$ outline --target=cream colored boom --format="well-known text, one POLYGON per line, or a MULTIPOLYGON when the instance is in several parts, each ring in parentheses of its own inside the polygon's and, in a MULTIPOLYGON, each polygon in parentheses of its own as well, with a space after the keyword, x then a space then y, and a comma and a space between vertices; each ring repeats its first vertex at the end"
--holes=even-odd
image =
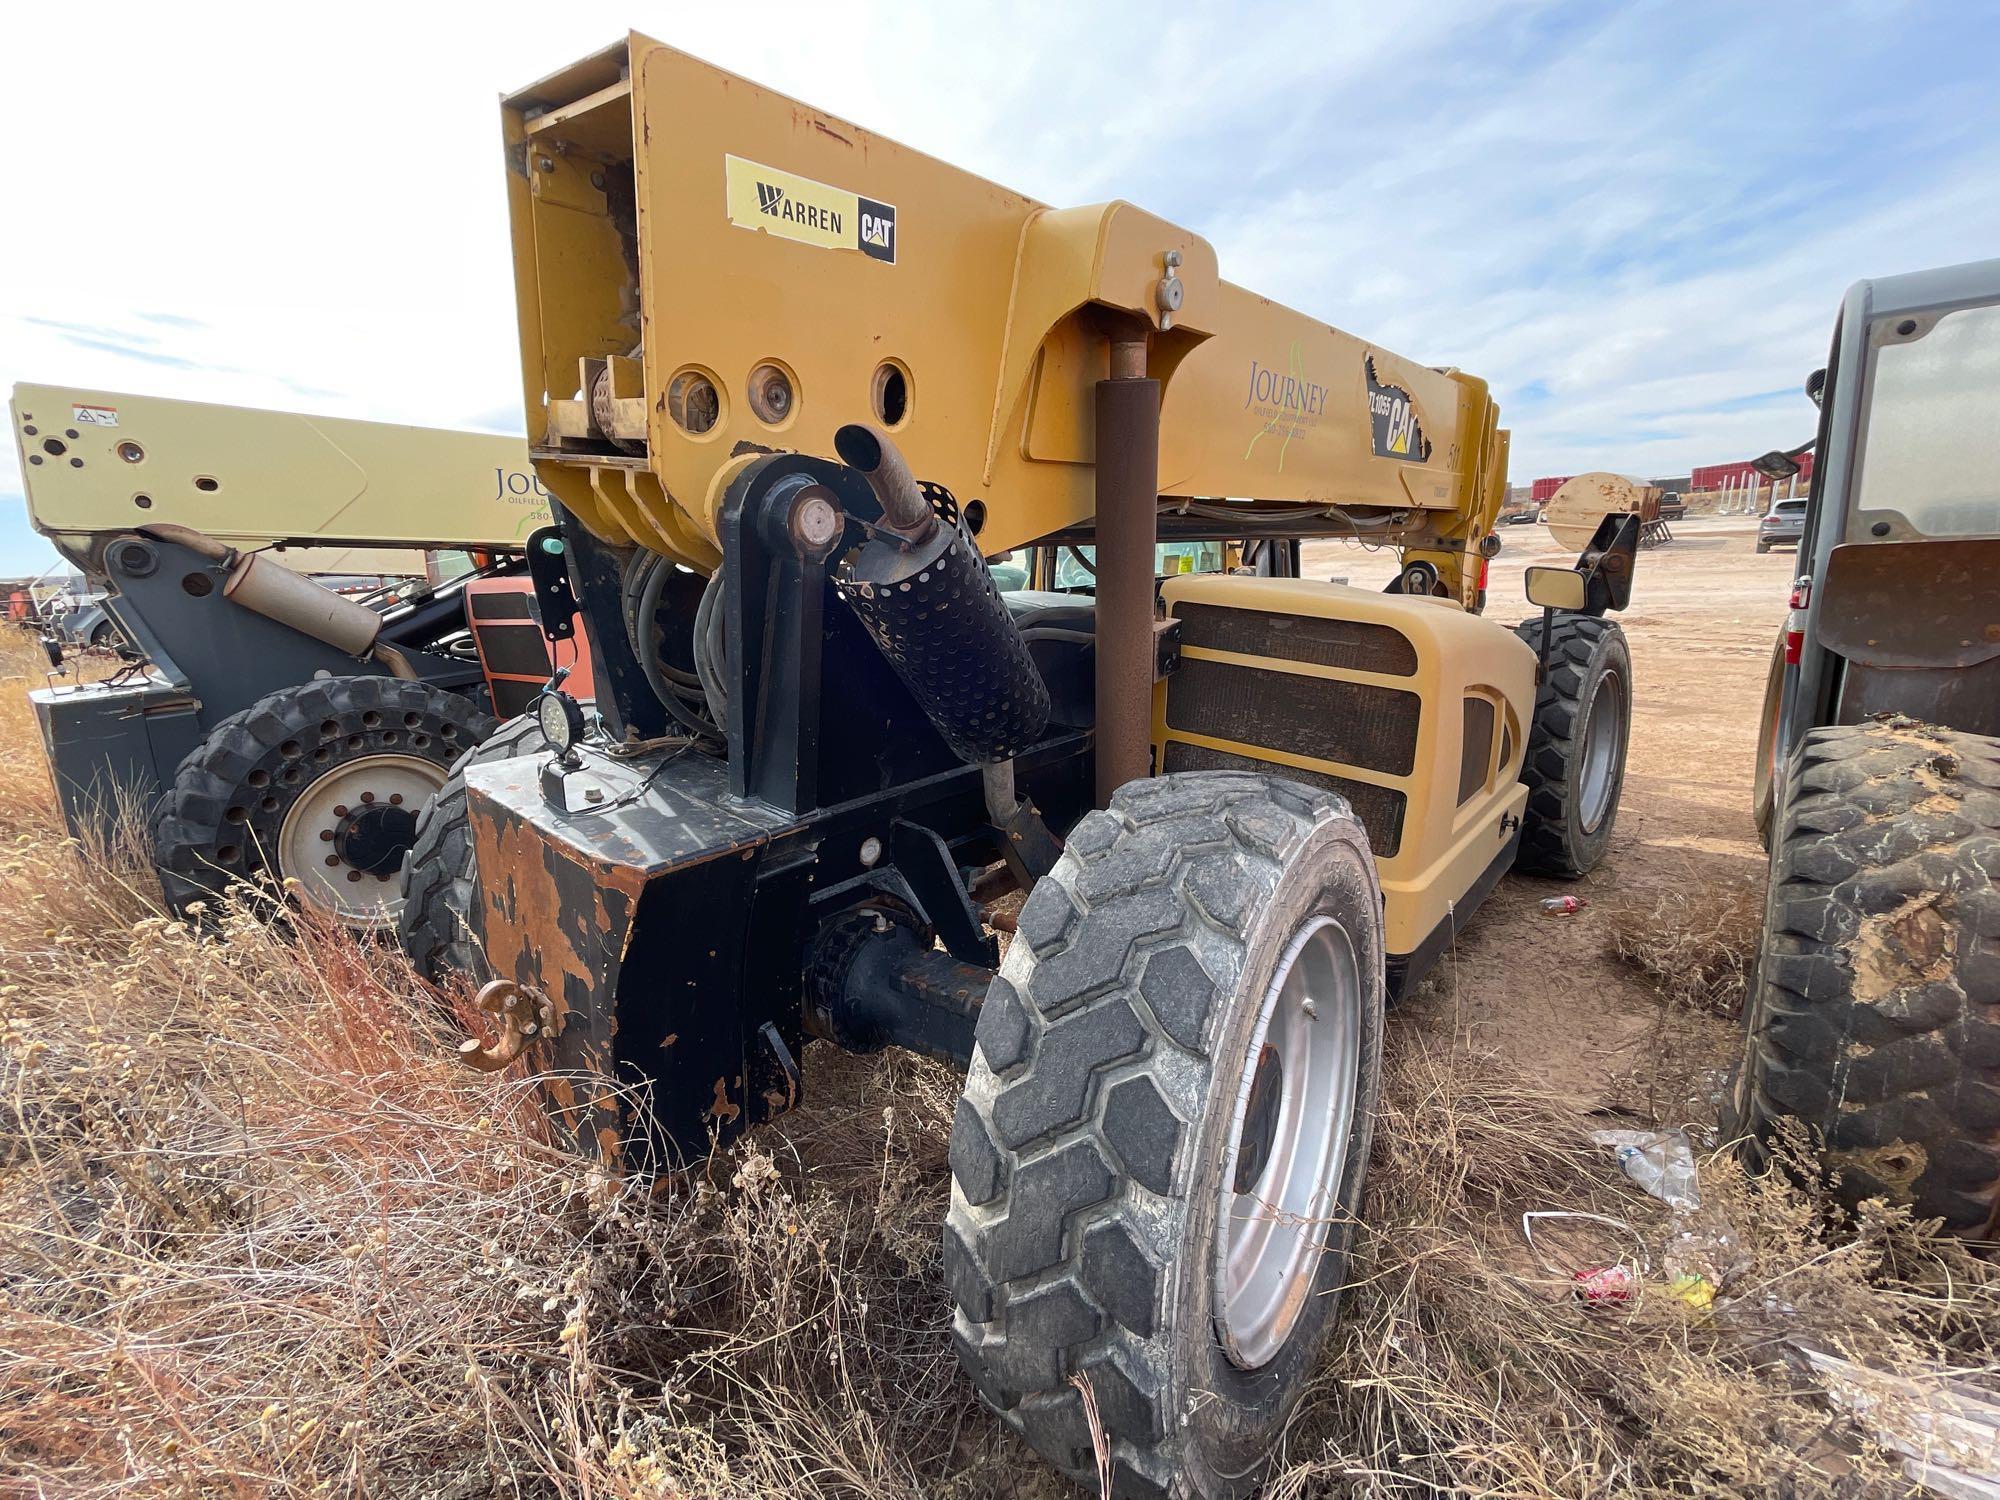
POLYGON ((1142 329, 1149 373, 1163 383, 1159 476, 1165 494, 1201 502, 1251 496, 1263 511, 1339 507, 1317 530, 1351 530, 1439 552, 1456 594, 1468 543, 1489 528, 1505 486, 1505 439, 1483 380, 1419 364, 1222 280, 1206 239, 1124 202, 1055 210, 636 34, 506 99, 504 117, 529 433, 544 482, 595 531, 709 567, 717 556, 717 510, 731 478, 759 454, 783 449, 830 457, 836 427, 870 417, 891 429, 915 473, 987 508, 981 544, 991 553, 1084 526, 1093 515, 1093 384, 1107 374, 1109 327, 1142 329))
POLYGON ((189 526, 237 547, 294 546, 318 549, 311 555, 314 572, 412 572, 407 562, 375 549, 519 548, 530 530, 549 521, 549 499, 530 467, 522 439, 24 383, 14 388, 11 411, 32 525, 74 557, 87 554, 92 539, 158 522, 189 526))

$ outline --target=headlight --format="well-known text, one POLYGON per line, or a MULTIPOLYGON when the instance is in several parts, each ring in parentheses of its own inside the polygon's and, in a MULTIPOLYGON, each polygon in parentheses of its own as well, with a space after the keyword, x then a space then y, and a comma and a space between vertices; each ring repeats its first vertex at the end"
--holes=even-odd
POLYGON ((560 756, 568 756, 582 735, 584 726, 582 709, 578 701, 557 689, 543 693, 538 703, 537 720, 547 747, 560 756))

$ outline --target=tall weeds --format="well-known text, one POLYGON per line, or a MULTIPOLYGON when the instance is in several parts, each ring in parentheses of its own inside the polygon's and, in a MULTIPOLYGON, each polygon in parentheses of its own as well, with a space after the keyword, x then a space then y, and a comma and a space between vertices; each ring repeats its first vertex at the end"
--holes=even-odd
MULTIPOLYGON (((0 1057, 0 1492, 55 1495, 790 1496, 1056 1496, 1069 1491, 980 1409, 952 1359, 937 1255, 955 1077, 911 1058, 811 1056, 808 1107, 694 1170, 657 1181, 620 1178, 554 1145, 525 1080, 466 1073, 449 1058, 458 1020, 392 953, 316 923, 225 902, 201 931, 166 916, 136 844, 80 849, 57 825, 25 704, 26 654, 8 641, 0 653, 0 1057)), ((1992 1364, 2000 1309, 1989 1270, 1887 1209, 1829 1239, 1817 1200, 1781 1183, 1750 1183, 1722 1156, 1703 1163, 1704 1219, 1677 1227, 1585 1140, 1586 1125, 1502 1064, 1403 1020, 1394 1035, 1358 1281, 1271 1493, 1543 1496, 1903 1493, 1893 1465, 1845 1438, 1782 1359, 1789 1336, 1892 1369, 1992 1364), (1536 1208, 1584 1209, 1629 1221, 1653 1265, 1700 1262, 1725 1289, 1706 1312, 1663 1294, 1656 1275, 1632 1305, 1589 1308, 1521 1243, 1520 1214, 1536 1208)), ((1565 1247, 1579 1258, 1627 1253, 1617 1233, 1565 1247)))

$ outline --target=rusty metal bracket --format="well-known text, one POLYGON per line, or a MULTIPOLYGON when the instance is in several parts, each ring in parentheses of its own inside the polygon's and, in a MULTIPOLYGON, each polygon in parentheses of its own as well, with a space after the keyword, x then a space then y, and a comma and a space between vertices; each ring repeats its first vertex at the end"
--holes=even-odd
POLYGON ((491 1047, 470 1036, 458 1045, 459 1060, 480 1071, 500 1072, 517 1060, 530 1042, 556 1033, 554 1009, 550 1001, 536 992, 523 989, 511 980, 496 979, 483 986, 474 999, 475 1006, 499 1017, 501 1037, 491 1047))

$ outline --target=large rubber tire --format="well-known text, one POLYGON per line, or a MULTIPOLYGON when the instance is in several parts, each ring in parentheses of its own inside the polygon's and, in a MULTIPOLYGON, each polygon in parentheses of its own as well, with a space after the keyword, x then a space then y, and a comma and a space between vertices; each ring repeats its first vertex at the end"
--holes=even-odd
MULTIPOLYGON (((1600 617, 1559 613, 1553 622, 1547 670, 1539 688, 1520 779, 1530 788, 1514 867, 1528 873, 1575 880, 1599 864, 1608 848, 1622 790, 1632 712, 1631 661, 1625 637, 1618 624, 1600 617), (1600 765, 1594 758, 1602 752, 1610 758, 1600 765)), ((1516 634, 1534 650, 1540 651, 1542 619, 1534 616, 1515 626, 1516 634)))
MULTIPOLYGON (((279 690, 221 722, 182 764, 155 820, 155 857, 169 906, 184 914, 195 901, 211 901, 235 882, 277 881, 300 872, 283 868, 279 836, 287 815, 326 778, 367 757, 394 757, 444 768, 493 729, 495 721, 465 697, 430 685, 384 676, 327 677, 279 690)), ((392 917, 396 898, 385 893, 383 921, 392 917)))
POLYGON ((1209 771, 1131 783, 1074 828, 1056 868, 1033 888, 978 1022, 976 1047, 951 1134, 952 1196, 944 1237, 944 1273, 956 1306, 954 1336, 964 1367, 1001 1418, 1068 1475, 1095 1487, 1094 1444, 1074 1375, 1088 1379, 1121 1494, 1217 1497, 1252 1493, 1300 1395, 1344 1284, 1379 1086, 1383 972, 1380 889, 1364 832, 1343 798, 1273 778, 1209 771), (1264 1057, 1258 1020, 1289 943, 1324 914, 1350 938, 1358 977, 1351 1013, 1353 1098, 1345 1145, 1323 1136, 1342 1174, 1319 1228, 1323 1249, 1289 1285, 1302 1285, 1283 1344, 1255 1369, 1238 1368, 1223 1347, 1215 1259, 1238 1217, 1223 1222, 1221 1184, 1236 1182, 1235 1146, 1249 1060, 1264 1057))
POLYGON ((1801 1120, 1817 1134, 1846 1203, 1882 1194, 1973 1238, 2000 1236, 2000 830, 2000 740, 1935 728, 1899 717, 1809 731, 1788 765, 1785 806, 1776 828, 1761 950, 1745 1012, 1745 1057, 1736 1083, 1733 1122, 1754 1164, 1764 1163, 1770 1131, 1783 1116, 1801 1120))
POLYGON ((533 714, 525 714, 502 725, 481 744, 465 752, 452 766, 448 779, 419 815, 415 836, 403 866, 398 930, 401 944, 419 973, 435 983, 444 983, 455 973, 488 978, 486 965, 468 922, 476 895, 477 865, 469 828, 464 772, 469 765, 515 758, 538 741, 538 726, 533 714))

